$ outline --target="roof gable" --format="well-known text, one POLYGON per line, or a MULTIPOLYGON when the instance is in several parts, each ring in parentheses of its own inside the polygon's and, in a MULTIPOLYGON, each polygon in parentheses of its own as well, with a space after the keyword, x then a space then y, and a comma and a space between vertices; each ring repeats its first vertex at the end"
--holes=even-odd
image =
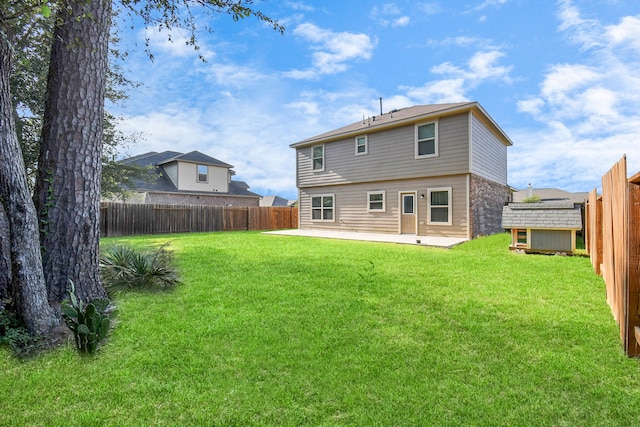
POLYGON ((206 165, 210 165, 229 168, 233 168, 233 166, 198 151, 194 151, 187 153, 183 153, 172 151, 165 151, 160 153, 154 152, 145 153, 122 160, 122 162, 131 164, 132 163, 142 166, 157 166, 179 161, 183 162, 196 163, 206 165))
POLYGON ((178 161, 193 163, 196 163, 206 165, 220 166, 221 167, 232 168, 233 166, 198 151, 194 151, 184 154, 178 152, 178 155, 168 159, 163 162, 157 163, 160 164, 178 161))
POLYGON ((339 139, 364 133, 371 133, 394 127, 406 125, 431 118, 436 118, 443 115, 459 114, 468 111, 473 111, 481 115, 492 126, 490 126, 505 145, 512 145, 511 140, 477 102, 461 102, 458 103, 419 105, 390 111, 390 112, 376 116, 371 117, 351 124, 298 142, 290 145, 291 148, 296 148, 323 142, 328 142, 339 139))

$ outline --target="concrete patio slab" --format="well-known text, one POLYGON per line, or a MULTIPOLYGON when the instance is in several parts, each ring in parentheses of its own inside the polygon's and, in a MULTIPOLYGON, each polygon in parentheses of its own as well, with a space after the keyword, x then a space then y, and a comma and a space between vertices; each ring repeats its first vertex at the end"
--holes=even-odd
POLYGON ((432 236, 420 236, 412 235, 392 234, 353 232, 325 230, 307 230, 291 229, 289 230, 280 230, 263 232, 266 234, 270 234, 309 237, 339 239, 392 243, 417 245, 435 247, 450 248, 468 240, 464 238, 459 238, 432 236))

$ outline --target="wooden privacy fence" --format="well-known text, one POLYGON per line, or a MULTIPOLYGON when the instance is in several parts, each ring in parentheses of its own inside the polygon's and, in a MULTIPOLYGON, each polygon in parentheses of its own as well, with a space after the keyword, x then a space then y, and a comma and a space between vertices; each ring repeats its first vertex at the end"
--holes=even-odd
POLYGON ((170 233, 223 231, 238 230, 270 230, 294 228, 298 228, 298 208, 286 207, 246 207, 224 206, 178 205, 144 204, 130 204, 107 202, 102 202, 100 212, 100 231, 102 237, 170 233))
POLYGON ((603 277, 606 287, 606 298, 619 325, 621 341, 628 356, 640 356, 640 172, 628 179, 625 156, 602 177, 602 194, 599 198, 595 189, 589 194, 586 206, 586 248, 595 272, 603 277))

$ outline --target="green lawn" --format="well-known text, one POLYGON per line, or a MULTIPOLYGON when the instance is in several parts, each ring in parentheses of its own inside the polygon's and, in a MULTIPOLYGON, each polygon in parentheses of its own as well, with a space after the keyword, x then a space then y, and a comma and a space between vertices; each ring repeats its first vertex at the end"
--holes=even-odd
POLYGON ((170 241, 185 283, 169 294, 124 294, 117 299, 116 327, 96 357, 79 357, 70 345, 31 360, 17 361, 7 349, 0 350, 0 425, 109 425, 164 426, 258 425, 521 426, 640 426, 640 363, 623 355, 616 326, 606 302, 603 280, 593 274, 588 258, 510 254, 508 235, 481 238, 449 250, 411 246, 232 232, 104 240, 102 244, 127 243, 141 247, 170 241))

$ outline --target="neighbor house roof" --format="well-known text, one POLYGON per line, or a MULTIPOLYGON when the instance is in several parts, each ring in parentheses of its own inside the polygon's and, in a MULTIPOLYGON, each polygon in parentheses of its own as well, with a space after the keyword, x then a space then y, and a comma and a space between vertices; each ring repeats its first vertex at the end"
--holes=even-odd
POLYGON ((178 161, 210 165, 223 167, 232 168, 233 166, 198 151, 194 151, 187 153, 183 153, 172 151, 165 151, 160 153, 154 152, 150 152, 139 155, 123 160, 126 163, 134 163, 143 166, 155 166, 178 161))
MULTIPOLYGON (((138 191, 189 194, 202 194, 202 192, 194 191, 178 190, 164 170, 163 165, 176 161, 183 161, 193 163, 212 165, 221 167, 232 168, 233 166, 202 153, 195 151, 185 154, 172 151, 159 152, 150 152, 142 154, 122 160, 123 163, 134 164, 144 167, 150 167, 149 174, 155 174, 157 179, 148 181, 142 180, 135 180, 134 189, 138 191)), ((229 184, 229 189, 228 193, 221 193, 230 195, 239 196, 259 197, 260 195, 249 191, 249 186, 246 182, 231 180, 229 184)), ((232 175, 234 171, 229 171, 232 175)))
POLYGON ((511 203, 503 208, 502 221, 502 227, 505 229, 522 228, 537 229, 582 229, 582 219, 580 207, 568 200, 563 200, 559 201, 554 201, 531 203, 511 203))
POLYGON ((462 102, 442 104, 420 105, 394 110, 384 114, 370 117, 340 128, 315 136, 290 145, 293 149, 322 142, 328 142, 339 139, 368 132, 375 132, 390 128, 401 126, 413 123, 417 120, 435 118, 446 115, 457 114, 467 111, 473 111, 481 115, 495 132, 505 145, 512 145, 512 141, 482 107, 478 102, 462 102))
POLYGON ((513 197, 513 202, 521 202, 532 195, 533 196, 538 196, 541 201, 566 200, 569 200, 574 203, 584 204, 585 200, 588 196, 589 192, 569 192, 556 188, 530 188, 514 192, 513 197))
POLYGON ((286 199, 279 196, 264 196, 260 199, 259 204, 260 206, 271 207, 269 206, 284 207, 289 206, 290 202, 290 201, 286 199))

